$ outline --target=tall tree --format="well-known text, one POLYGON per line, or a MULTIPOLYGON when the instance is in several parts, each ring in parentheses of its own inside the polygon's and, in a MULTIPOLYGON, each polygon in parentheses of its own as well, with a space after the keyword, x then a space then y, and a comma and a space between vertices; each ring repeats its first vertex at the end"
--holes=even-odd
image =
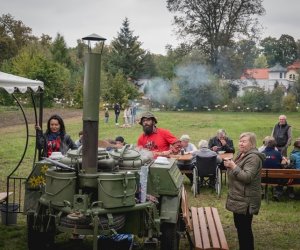
POLYGON ((297 45, 293 37, 289 35, 285 34, 282 34, 278 41, 279 55, 278 62, 280 62, 282 66, 286 66, 285 67, 291 64, 296 60, 298 55, 297 52, 297 45))
POLYGON ((70 72, 62 65, 58 63, 52 61, 44 55, 44 48, 42 48, 37 44, 31 44, 31 45, 24 47, 16 57, 12 61, 12 65, 11 72, 15 74, 33 79, 37 79, 43 81, 45 86, 44 97, 44 102, 45 106, 53 106, 53 98, 57 98, 61 99, 66 98, 68 94, 72 93, 72 89, 68 85, 70 77, 70 72))
POLYGON ((254 66, 253 64, 254 68, 268 68, 268 64, 267 61, 266 56, 262 54, 263 55, 259 55, 256 59, 255 57, 254 66))
POLYGON ((259 52, 255 42, 256 41, 243 39, 236 42, 232 42, 232 47, 222 47, 220 50, 220 55, 218 59, 217 65, 219 74, 222 78, 231 79, 235 79, 240 77, 244 68, 252 68, 255 60, 259 52))
POLYGON ((122 24, 121 29, 116 39, 115 37, 111 43, 111 49, 110 58, 105 66, 108 71, 112 74, 115 75, 121 70, 126 77, 134 80, 137 79, 145 73, 145 60, 146 52, 141 47, 142 43, 138 39, 139 37, 133 35, 133 31, 129 27, 129 21, 126 17, 122 24))
POLYGON ((32 30, 28 27, 23 24, 22 21, 16 20, 9 14, 0 16, 0 66, 3 61, 11 58, 18 54, 18 51, 31 40, 36 39, 31 34, 32 30))
POLYGON ((67 46, 64 37, 60 34, 58 32, 51 47, 51 52, 53 56, 53 60, 56 62, 63 64, 69 67, 71 62, 67 46))
POLYGON ((263 55, 266 57, 267 62, 270 67, 274 66, 277 62, 278 54, 278 46, 277 39, 269 36, 269 37, 264 38, 260 43, 260 45, 262 48, 263 55))
POLYGON ((262 40, 261 43, 263 53, 266 57, 269 66, 273 66, 277 63, 279 63, 283 66, 288 66, 288 65, 293 63, 298 57, 298 51, 297 44, 292 36, 291 36, 284 34, 277 40, 277 39, 272 37, 268 37, 262 40))
POLYGON ((209 56, 209 62, 215 69, 214 71, 218 73, 216 67, 221 47, 227 47, 231 45, 233 39, 239 35, 245 36, 247 37, 255 35, 257 30, 257 20, 256 16, 262 15, 265 11, 262 5, 262 0, 188 0, 167 0, 167 8, 174 13, 178 15, 174 17, 175 24, 178 26, 178 33, 186 39, 190 37, 193 44, 203 50, 209 56))
POLYGON ((133 85, 132 83, 127 81, 126 77, 124 75, 120 70, 115 76, 109 75, 102 77, 101 96, 104 101, 112 104, 117 102, 121 105, 126 104, 130 100, 136 99, 139 94, 137 90, 133 85))

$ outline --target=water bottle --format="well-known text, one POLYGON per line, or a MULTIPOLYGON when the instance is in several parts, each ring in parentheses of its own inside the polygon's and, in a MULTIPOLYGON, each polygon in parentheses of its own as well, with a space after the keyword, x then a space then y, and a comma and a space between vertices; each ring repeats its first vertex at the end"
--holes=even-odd
POLYGON ((141 168, 140 173, 140 202, 142 203, 146 202, 147 188, 147 182, 149 167, 147 165, 143 165, 141 168))

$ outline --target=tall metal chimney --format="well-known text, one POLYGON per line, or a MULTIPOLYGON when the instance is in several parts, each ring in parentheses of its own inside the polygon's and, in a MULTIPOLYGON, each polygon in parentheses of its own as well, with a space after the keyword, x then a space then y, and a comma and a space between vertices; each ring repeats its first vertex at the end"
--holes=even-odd
POLYGON ((100 86, 100 78, 101 56, 103 50, 104 42, 106 39, 96 34, 92 34, 81 39, 88 41, 88 52, 86 53, 84 58, 85 64, 84 85, 83 90, 83 127, 82 166, 86 173, 92 174, 97 173, 97 169, 98 139, 99 115, 99 108, 100 86), (92 52, 91 45, 91 41, 100 42, 101 48, 100 53, 92 52))

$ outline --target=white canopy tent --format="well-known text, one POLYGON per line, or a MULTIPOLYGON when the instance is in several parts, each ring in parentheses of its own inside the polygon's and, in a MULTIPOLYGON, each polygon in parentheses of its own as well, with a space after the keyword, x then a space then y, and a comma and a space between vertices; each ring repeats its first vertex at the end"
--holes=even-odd
MULTIPOLYGON (((24 190, 25 181, 28 177, 21 177, 15 174, 15 173, 22 163, 24 158, 27 151, 29 138, 29 126, 27 117, 23 107, 21 103, 18 99, 18 95, 14 94, 19 93, 25 94, 31 96, 34 113, 35 124, 39 124, 41 126, 42 122, 43 112, 43 97, 44 83, 41 81, 33 80, 25 78, 2 72, 0 72, 0 89, 4 89, 7 93, 11 95, 16 102, 20 109, 23 115, 26 131, 24 147, 23 153, 19 161, 16 166, 12 171, 7 177, 7 188, 6 209, 6 213, 8 213, 8 206, 9 202, 14 203, 19 202, 20 204, 22 194, 21 190, 24 190), (12 201, 8 200, 10 199, 9 194, 11 191, 15 194, 12 199, 12 201), (36 104, 36 99, 39 100, 38 107, 36 104), (37 106, 39 110, 39 116, 37 113, 37 106)), ((33 165, 36 159, 36 152, 38 152, 38 156, 40 159, 41 153, 35 144, 35 151, 33 159, 33 165)), ((16 212, 18 213, 22 212, 23 208, 19 206, 16 212)), ((7 219, 6 222, 7 225, 7 219)))
POLYGON ((18 92, 24 93, 28 91, 28 90, 32 90, 34 92, 45 89, 44 88, 44 84, 42 81, 34 80, 29 79, 2 72, 0 72, 0 88, 2 88, 6 90, 10 94, 18 92))

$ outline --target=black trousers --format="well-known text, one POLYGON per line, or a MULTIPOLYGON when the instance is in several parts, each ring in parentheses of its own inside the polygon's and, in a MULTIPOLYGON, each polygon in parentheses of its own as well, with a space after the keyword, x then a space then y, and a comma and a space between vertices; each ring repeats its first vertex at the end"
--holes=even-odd
POLYGON ((118 123, 119 114, 116 114, 115 112, 115 123, 118 123))
POLYGON ((254 250, 254 239, 252 229, 252 223, 253 215, 250 215, 249 212, 248 210, 246 215, 233 213, 235 226, 237 230, 239 242, 239 249, 242 250, 254 250))
MULTIPOLYGON (((178 161, 177 165, 180 170, 191 170, 195 167, 194 166, 191 162, 188 162, 178 161)), ((193 181, 193 174, 186 174, 186 175, 190 181, 192 185, 193 181)))

